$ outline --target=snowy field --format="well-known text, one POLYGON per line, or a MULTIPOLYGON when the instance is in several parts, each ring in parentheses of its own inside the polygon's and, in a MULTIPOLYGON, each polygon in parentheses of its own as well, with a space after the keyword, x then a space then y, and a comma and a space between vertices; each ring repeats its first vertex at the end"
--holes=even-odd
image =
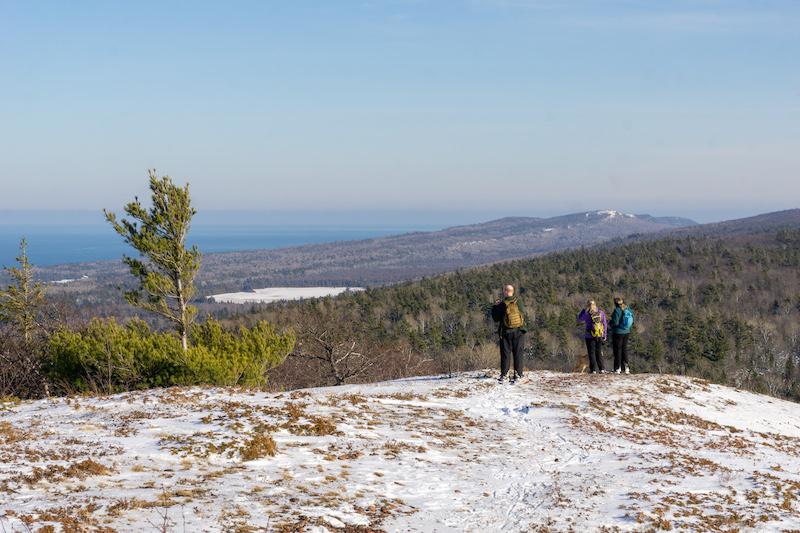
POLYGON ((274 287, 270 288, 256 289, 251 292, 244 292, 226 293, 209 296, 208 299, 218 303, 232 303, 236 304, 259 303, 269 303, 279 301, 295 300, 335 296, 350 291, 360 291, 365 289, 358 287, 274 287))
POLYGON ((800 529, 800 405, 710 384, 700 380, 669 376, 532 373, 517 385, 497 385, 494 373, 475 372, 447 378, 424 378, 278 394, 202 388, 156 390, 99 398, 55 399, 0 406, 0 532, 50 531, 475 531, 776 531, 800 529))

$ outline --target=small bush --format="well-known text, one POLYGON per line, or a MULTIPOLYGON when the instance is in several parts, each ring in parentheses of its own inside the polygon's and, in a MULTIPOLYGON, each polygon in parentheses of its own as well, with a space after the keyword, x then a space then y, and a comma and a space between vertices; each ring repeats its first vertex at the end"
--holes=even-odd
POLYGON ((80 330, 74 331, 63 328, 52 335, 49 342, 46 371, 55 384, 67 392, 114 393, 129 390, 172 385, 181 380, 184 374, 183 355, 180 341, 175 335, 151 332, 147 324, 139 320, 134 320, 123 326, 112 319, 102 320, 96 319, 80 330))
POLYGON ((294 342, 293 334, 279 334, 269 325, 262 322, 251 328, 241 328, 236 332, 224 330, 215 320, 194 327, 191 337, 194 344, 184 353, 179 338, 172 333, 152 332, 144 321, 134 320, 122 326, 112 319, 102 320, 96 319, 80 330, 74 331, 63 328, 50 337, 45 369, 50 379, 65 392, 117 393, 123 391, 176 385, 261 386, 267 382, 267 371, 282 361, 292 349, 294 342))
POLYGON ((219 323, 212 319, 202 324, 194 327, 191 333, 192 345, 187 355, 187 367, 194 382, 230 386, 237 385, 253 387, 266 385, 268 371, 282 362, 294 347, 294 336, 290 334, 279 335, 270 324, 261 321, 252 328, 240 327, 236 332, 223 329, 219 323))

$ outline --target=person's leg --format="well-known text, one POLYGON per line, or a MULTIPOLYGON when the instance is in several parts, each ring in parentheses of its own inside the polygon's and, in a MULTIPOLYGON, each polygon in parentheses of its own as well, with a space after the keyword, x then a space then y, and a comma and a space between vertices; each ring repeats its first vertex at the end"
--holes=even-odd
POLYGON ((595 356, 595 339, 591 338, 587 338, 585 339, 589 361, 589 372, 597 372, 597 366, 595 356))
POLYGON ((524 333, 520 331, 514 332, 513 352, 514 368, 517 376, 522 378, 523 372, 523 363, 524 341, 524 333))
POLYGON ((628 370, 628 349, 629 333, 621 336, 622 337, 621 344, 621 367, 624 371, 628 370))
POLYGON ((506 376, 508 372, 510 364, 510 354, 511 348, 507 333, 501 333, 499 342, 501 359, 501 377, 506 376))
POLYGON ((602 356, 603 339, 597 337, 596 342, 596 359, 598 367, 598 371, 602 372, 605 371, 602 356))
POLYGON ((613 356, 614 360, 613 369, 616 372, 621 369, 621 353, 622 335, 614 333, 612 336, 612 340, 613 356))

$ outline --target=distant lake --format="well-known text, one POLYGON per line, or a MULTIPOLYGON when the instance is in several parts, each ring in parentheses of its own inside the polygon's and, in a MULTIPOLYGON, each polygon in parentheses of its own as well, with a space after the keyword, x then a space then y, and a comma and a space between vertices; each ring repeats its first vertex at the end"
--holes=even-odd
MULTIPOLYGON (((32 225, 0 224, 0 266, 12 266, 18 253, 20 237, 26 236, 28 244, 28 254, 33 264, 43 266, 56 264, 118 259, 124 254, 135 254, 108 225, 32 225)), ((438 228, 400 225, 390 227, 366 226, 299 226, 223 225, 209 226, 199 225, 192 228, 190 234, 190 244, 197 244, 203 253, 276 248, 349 240, 357 240, 410 232, 432 230, 438 228)))

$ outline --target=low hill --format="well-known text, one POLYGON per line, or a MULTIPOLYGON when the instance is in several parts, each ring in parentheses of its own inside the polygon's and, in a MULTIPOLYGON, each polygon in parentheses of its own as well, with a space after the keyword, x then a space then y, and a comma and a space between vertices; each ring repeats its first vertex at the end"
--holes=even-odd
POLYGON ((690 530, 694 531, 795 530, 800 528, 800 412, 795 404, 687 378, 664 375, 580 376, 546 372, 531 373, 517 385, 499 385, 491 374, 475 371, 450 377, 431 377, 276 394, 200 388, 155 390, 96 398, 64 398, 2 405, 0 412, 0 530, 10 531, 163 531, 424 531, 429 532, 690 530))
POLYGON ((671 235, 678 236, 688 235, 701 236, 722 236, 745 235, 763 233, 774 233, 782 229, 800 227, 800 208, 763 214, 745 218, 681 228, 670 231, 671 235))

